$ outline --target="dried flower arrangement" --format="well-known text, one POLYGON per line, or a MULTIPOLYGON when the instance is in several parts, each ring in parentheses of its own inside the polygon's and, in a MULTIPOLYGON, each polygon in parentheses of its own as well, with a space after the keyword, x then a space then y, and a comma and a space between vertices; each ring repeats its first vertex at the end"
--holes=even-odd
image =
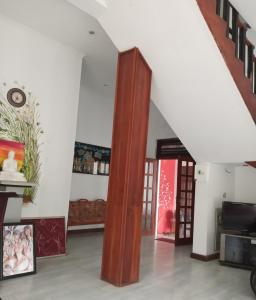
MULTIPOLYGON (((39 141, 40 137, 43 132, 39 120, 38 108, 39 104, 31 93, 27 93, 27 100, 25 105, 20 108, 16 108, 10 105, 2 92, 0 92, 0 139, 11 140, 24 143, 25 147, 25 155, 23 169, 21 170, 24 174, 27 181, 36 183, 36 187, 24 189, 24 202, 33 202, 37 191, 40 175, 40 146, 39 141)), ((26 87, 20 87, 24 90, 26 87)))

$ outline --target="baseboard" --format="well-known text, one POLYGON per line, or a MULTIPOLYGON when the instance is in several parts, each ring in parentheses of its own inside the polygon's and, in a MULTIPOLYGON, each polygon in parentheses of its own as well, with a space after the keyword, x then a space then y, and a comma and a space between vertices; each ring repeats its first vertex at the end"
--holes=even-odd
POLYGON ((49 256, 37 257, 37 260, 40 260, 52 258, 64 257, 67 256, 67 253, 64 254, 54 255, 49 256))
POLYGON ((173 240, 166 238, 156 238, 155 240, 159 241, 166 242, 173 244, 175 244, 175 240, 173 240))
POLYGON ((88 228, 86 229, 70 230, 68 230, 68 235, 77 234, 85 233, 100 232, 104 232, 104 228, 88 228))
POLYGON ((206 262, 208 262, 214 260, 219 259, 219 253, 215 253, 210 255, 202 255, 195 253, 191 253, 191 258, 206 262))

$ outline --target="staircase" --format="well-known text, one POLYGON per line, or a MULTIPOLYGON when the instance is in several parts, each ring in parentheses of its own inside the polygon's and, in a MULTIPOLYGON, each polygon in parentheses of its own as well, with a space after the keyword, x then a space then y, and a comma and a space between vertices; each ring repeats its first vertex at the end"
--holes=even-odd
POLYGON ((254 95, 256 94, 256 58, 255 53, 256 33, 228 0, 216 0, 216 14, 226 21, 227 27, 226 33, 226 37, 232 40, 235 44, 235 51, 234 55, 243 62, 244 66, 244 76, 251 80, 251 90, 254 95))
MULTIPOLYGON (((209 18, 209 12, 211 12, 212 7, 205 7, 200 0, 198 0, 199 5, 209 27, 218 45, 234 79, 237 84, 237 86, 244 98, 245 103, 255 122, 256 122, 255 114, 256 110, 256 52, 255 48, 256 42, 256 33, 229 0, 216 0, 216 13, 225 23, 225 37, 234 43, 234 51, 231 51, 231 57, 230 56, 230 48, 227 40, 223 40, 219 35, 218 28, 211 23, 211 18, 209 18), (234 67, 235 63, 242 70, 238 70, 234 67), (234 58, 234 56, 237 61, 233 64, 234 58), (244 78, 240 78, 243 73, 244 78)), ((247 162, 248 165, 256 168, 256 161, 247 162)), ((209 0, 207 4, 210 4, 209 0)))
POLYGON ((233 78, 248 109, 255 123, 256 121, 256 60, 255 56, 256 32, 250 28, 249 24, 244 19, 228 0, 197 0, 199 6, 207 24, 223 56, 233 78))
MULTIPOLYGON (((246 78, 250 81, 250 89, 252 94, 256 95, 256 57, 255 51, 256 37, 256 33, 244 19, 235 8, 228 0, 216 0, 216 11, 217 15, 223 19, 226 23, 226 37, 234 42, 235 46, 235 51, 234 56, 238 59, 243 63, 243 73, 246 78)), ((256 105, 256 96, 255 97, 255 107, 256 105)))
POLYGON ((255 73, 247 67, 247 74, 251 74, 249 79, 244 74, 245 67, 244 62, 235 57, 236 50, 234 41, 226 36, 227 22, 216 14, 216 0, 196 0, 176 1, 164 0, 160 1, 150 0, 107 0, 104 12, 96 17, 119 51, 123 51, 136 46, 140 49, 153 71, 152 91, 151 98, 177 135, 196 161, 201 162, 224 163, 242 163, 246 161, 256 161, 256 101, 251 80, 255 73))

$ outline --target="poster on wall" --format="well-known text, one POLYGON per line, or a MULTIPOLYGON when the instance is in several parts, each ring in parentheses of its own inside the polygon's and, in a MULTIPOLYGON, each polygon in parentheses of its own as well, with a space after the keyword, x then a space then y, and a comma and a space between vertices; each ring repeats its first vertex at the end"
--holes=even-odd
POLYGON ((0 139, 0 171, 2 168, 3 161, 7 159, 10 152, 14 152, 15 156, 15 160, 17 161, 17 167, 19 172, 22 168, 24 163, 24 144, 19 142, 11 141, 0 139))
POLYGON ((35 245, 34 244, 34 225, 32 224, 20 225, 22 224, 4 224, 3 229, 2 241, 1 270, 1 275, 2 279, 21 276, 28 275, 36 273, 35 245))
POLYGON ((93 145, 79 142, 75 142, 74 158, 73 163, 73 173, 81 173, 95 175, 103 175, 108 176, 109 174, 110 158, 111 154, 111 150, 110 148, 93 145))

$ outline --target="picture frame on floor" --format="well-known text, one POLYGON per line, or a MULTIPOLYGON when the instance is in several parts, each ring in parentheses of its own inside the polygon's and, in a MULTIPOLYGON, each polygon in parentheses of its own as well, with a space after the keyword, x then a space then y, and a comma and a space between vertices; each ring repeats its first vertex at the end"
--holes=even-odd
POLYGON ((20 276, 31 275, 36 273, 36 265, 35 242, 35 233, 34 224, 7 223, 9 224, 3 224, 3 228, 1 238, 1 265, 0 263, 1 278, 2 280, 20 276))

